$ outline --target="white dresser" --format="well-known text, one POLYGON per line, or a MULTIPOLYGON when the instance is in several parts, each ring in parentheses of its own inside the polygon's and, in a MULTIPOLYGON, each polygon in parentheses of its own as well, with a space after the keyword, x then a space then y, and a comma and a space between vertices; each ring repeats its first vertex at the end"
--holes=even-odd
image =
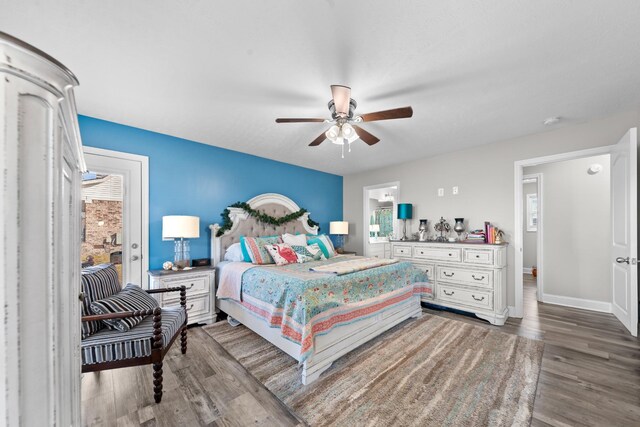
POLYGON ((496 325, 503 325, 508 317, 508 311, 506 297, 506 244, 500 245, 404 241, 391 241, 391 251, 394 258, 410 261, 415 265, 425 270, 433 287, 433 299, 423 299, 424 302, 469 312, 496 325))
MULTIPOLYGON (((172 271, 156 270, 152 270, 148 272, 150 280, 150 289, 186 286, 187 302, 188 324, 201 323, 209 324, 215 322, 217 317, 215 306, 215 269, 208 267, 197 267, 190 270, 172 271)), ((177 306, 180 304, 179 293, 162 293, 158 294, 153 294, 161 306, 177 306)))

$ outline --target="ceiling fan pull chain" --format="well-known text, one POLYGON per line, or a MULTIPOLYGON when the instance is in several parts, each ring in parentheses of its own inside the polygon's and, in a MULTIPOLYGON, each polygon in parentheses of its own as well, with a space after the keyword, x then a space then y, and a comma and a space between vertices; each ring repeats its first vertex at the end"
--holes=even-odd
POLYGON ((348 142, 348 151, 350 154, 351 150, 351 142, 348 142))
POLYGON ((343 160, 344 158, 344 144, 341 145, 342 155, 343 160))

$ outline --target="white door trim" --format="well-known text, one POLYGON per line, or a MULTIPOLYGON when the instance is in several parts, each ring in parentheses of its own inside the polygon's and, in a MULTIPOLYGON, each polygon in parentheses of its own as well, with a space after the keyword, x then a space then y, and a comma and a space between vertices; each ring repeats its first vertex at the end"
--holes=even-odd
POLYGON ((600 147, 528 159, 520 160, 514 162, 514 233, 513 240, 515 265, 513 269, 515 288, 515 304, 513 312, 508 313, 512 317, 522 318, 524 314, 523 293, 523 275, 522 277, 523 266, 523 188, 522 184, 524 167, 557 162, 607 154, 610 154, 613 146, 604 146, 600 147))
POLYGON ((149 176, 148 157, 129 153, 110 150, 85 146, 83 148, 84 153, 119 159, 139 162, 141 165, 142 215, 142 231, 141 246, 143 281, 144 287, 148 289, 148 279, 145 279, 146 275, 143 273, 149 270, 149 176))
POLYGON ((362 255, 367 256, 366 252, 369 242, 369 232, 368 227, 370 219, 369 212, 369 208, 368 191, 370 190, 396 186, 396 196, 393 207, 393 221, 394 235, 398 229, 397 208, 400 198, 400 181, 394 181, 392 182, 384 183, 366 186, 363 187, 363 245, 362 247, 363 251, 362 255))
POLYGON ((544 293, 544 277, 542 273, 543 269, 543 221, 544 223, 543 214, 543 174, 539 173, 534 174, 528 174, 523 176, 523 183, 527 180, 535 180, 537 189, 537 206, 538 212, 536 238, 536 257, 537 277, 536 281, 537 299, 539 301, 543 301, 544 293))

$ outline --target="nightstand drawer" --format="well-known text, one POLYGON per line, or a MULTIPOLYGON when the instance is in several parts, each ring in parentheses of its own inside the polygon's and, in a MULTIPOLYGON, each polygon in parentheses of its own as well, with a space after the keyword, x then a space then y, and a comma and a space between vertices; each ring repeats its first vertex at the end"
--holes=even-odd
MULTIPOLYGON (((207 275, 202 275, 178 280, 174 279, 162 281, 162 287, 179 287, 183 285, 186 287, 187 296, 208 293, 210 289, 209 276, 207 275)), ((174 293, 167 295, 167 299, 179 299, 179 293, 174 293)))
MULTIPOLYGON (((188 316, 196 316, 205 313, 209 313, 209 302, 210 298, 205 295, 194 297, 187 297, 187 303, 186 305, 188 316)), ((173 307, 180 306, 179 301, 167 300, 164 305, 173 307)))
POLYGON ((437 289, 438 297, 439 299, 478 308, 493 309, 493 293, 490 291, 460 288, 453 285, 440 284, 437 289))
POLYGON ((438 248, 420 247, 416 247, 413 254, 414 258, 419 258, 439 260, 445 260, 450 261, 457 262, 461 261, 462 257, 461 249, 457 248, 438 248))
POLYGON ((418 268, 424 272, 429 280, 429 281, 433 281, 435 279, 434 272, 434 266, 432 265, 424 264, 414 263, 414 266, 418 268))
POLYGON ((437 266, 437 280, 442 282, 457 283, 471 286, 475 286, 493 289, 493 273, 489 271, 484 271, 467 269, 444 266, 437 266))

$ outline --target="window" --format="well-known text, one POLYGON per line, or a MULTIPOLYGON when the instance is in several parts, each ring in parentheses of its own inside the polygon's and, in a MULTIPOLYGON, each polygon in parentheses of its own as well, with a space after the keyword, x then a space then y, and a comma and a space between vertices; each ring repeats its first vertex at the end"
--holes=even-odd
POLYGON ((538 209, 537 206, 537 194, 526 194, 526 204, 527 208, 526 217, 526 232, 537 232, 538 209))

